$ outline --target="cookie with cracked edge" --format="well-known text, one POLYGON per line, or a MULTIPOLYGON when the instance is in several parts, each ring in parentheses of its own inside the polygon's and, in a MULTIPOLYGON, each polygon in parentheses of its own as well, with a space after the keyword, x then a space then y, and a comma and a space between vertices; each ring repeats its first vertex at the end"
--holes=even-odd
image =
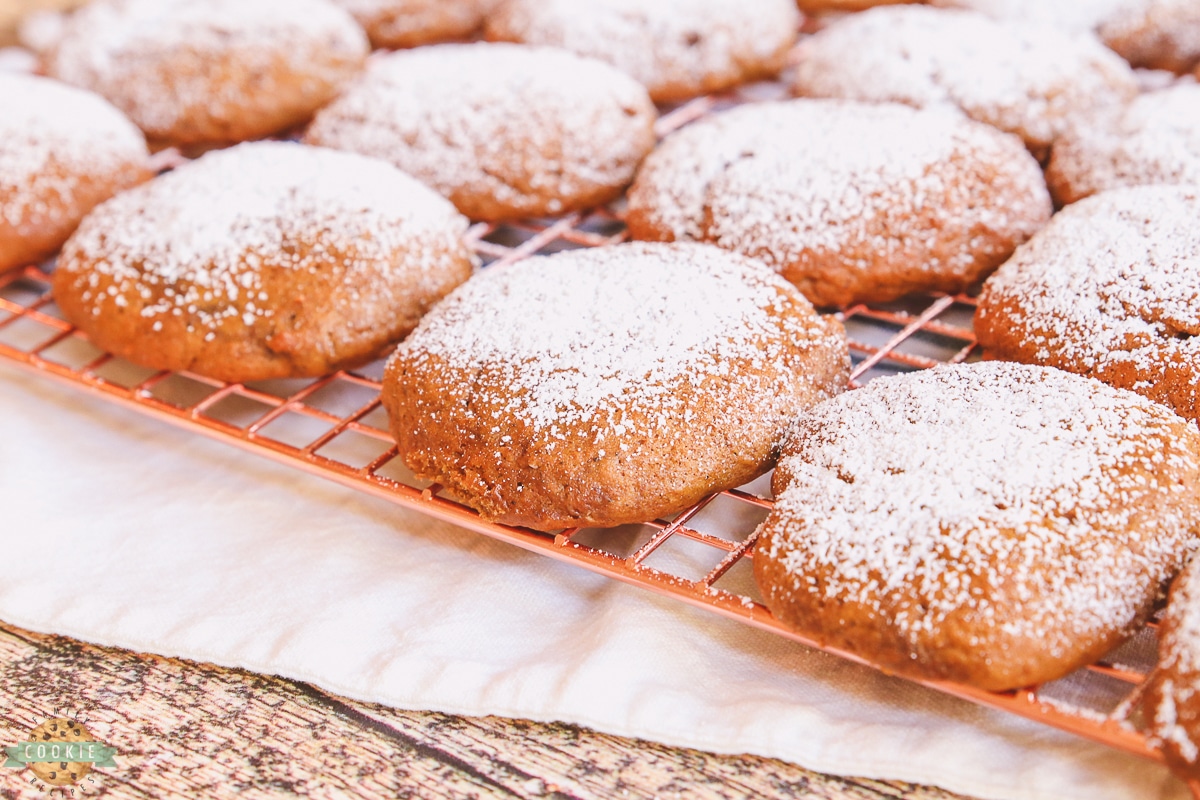
POLYGON ((388 361, 381 393, 400 455, 417 477, 438 483, 489 520, 547 531, 579 526, 607 527, 650 520, 680 511, 710 493, 738 486, 769 470, 794 419, 809 406, 846 388, 849 366, 844 330, 835 319, 818 315, 796 289, 762 265, 744 257, 704 245, 637 243, 559 253, 482 271, 438 305, 388 361))
POLYGON ((319 113, 305 135, 307 142, 385 159, 445 195, 468 217, 492 221, 561 214, 614 200, 631 180, 638 165, 655 143, 653 128, 657 113, 643 86, 610 65, 554 48, 507 44, 478 43, 440 45, 376 56, 366 71, 340 98, 319 113))
POLYGON ((1003 362, 948 366, 875 381, 811 409, 790 438, 773 478, 776 505, 759 529, 753 559, 756 580, 769 609, 784 624, 824 645, 849 651, 882 668, 924 680, 952 681, 999 692, 1053 680, 1097 659, 1141 626, 1197 541, 1200 525, 1200 432, 1193 423, 1136 394, 1055 369, 1003 362))
POLYGON ((984 284, 973 323, 977 338, 990 355, 1020 362, 1046 365, 1098 379, 1165 404, 1187 419, 1200 419, 1200 228, 1200 188, 1187 186, 1152 186, 1117 189, 1099 193, 1064 208, 984 284))
POLYGON ((52 283, 55 299, 64 314, 98 346, 138 364, 162 370, 185 370, 227 381, 316 376, 369 362, 388 351, 436 301, 471 275, 473 258, 463 239, 468 223, 441 196, 386 163, 352 154, 282 142, 258 142, 214 152, 99 205, 62 249, 52 283))

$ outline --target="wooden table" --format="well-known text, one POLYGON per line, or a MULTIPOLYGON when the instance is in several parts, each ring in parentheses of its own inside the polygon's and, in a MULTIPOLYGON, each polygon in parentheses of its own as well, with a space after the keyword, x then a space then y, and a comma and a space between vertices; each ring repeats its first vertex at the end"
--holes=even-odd
MULTIPOLYGON (((84 783, 76 797, 153 798, 182 795, 212 798, 336 797, 393 798, 600 798, 717 800, 758 797, 799 797, 835 800, 954 800, 951 793, 904 783, 827 777, 770 758, 716 755, 604 734, 575 726, 397 710, 335 696, 309 684, 186 661, 91 645, 63 637, 39 635, 0 623, 0 746, 16 745, 36 725, 64 708, 82 716, 93 734, 118 750, 117 767, 99 770, 96 784, 84 783)), ((0 769, 0 798, 46 798, 47 794, 28 785, 30 770, 0 769)))

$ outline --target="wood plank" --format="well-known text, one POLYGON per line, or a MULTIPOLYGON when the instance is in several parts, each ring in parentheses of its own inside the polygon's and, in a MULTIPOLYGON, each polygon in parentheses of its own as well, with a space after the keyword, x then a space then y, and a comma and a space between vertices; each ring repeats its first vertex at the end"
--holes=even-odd
MULTIPOLYGON (((581 727, 494 718, 469 718, 431 712, 410 712, 346 700, 305 684, 209 665, 106 648, 0 625, 0 744, 14 743, 61 706, 82 712, 94 734, 119 750, 117 769, 100 770, 97 783, 87 785, 86 797, 138 799, 184 794, 217 798, 337 797, 506 798, 696 798, 703 800, 801 795, 819 800, 953 800, 947 792, 905 784, 824 777, 779 761, 749 756, 721 756, 598 733, 581 727)), ((15 798, 45 798, 45 794, 26 785, 28 771, 0 770, 0 796, 15 798)))
POLYGON ((461 717, 430 713, 415 715, 376 705, 343 701, 365 714, 385 721, 422 741, 438 742, 443 749, 488 764, 503 764, 522 771, 556 775, 553 788, 584 797, 661 798, 685 797, 689 800, 728 800, 751 797, 803 796, 819 800, 878 800, 882 798, 906 798, 910 800, 951 800, 957 796, 935 788, 902 783, 824 776, 781 761, 749 755, 718 755, 607 734, 572 725, 461 717))

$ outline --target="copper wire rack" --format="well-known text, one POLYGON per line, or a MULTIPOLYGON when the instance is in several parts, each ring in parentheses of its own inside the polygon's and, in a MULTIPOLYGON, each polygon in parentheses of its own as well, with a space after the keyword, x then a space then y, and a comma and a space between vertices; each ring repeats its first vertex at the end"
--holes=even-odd
MULTIPOLYGON (((761 602, 750 576, 756 527, 772 506, 768 480, 712 495, 672 517, 611 530, 571 529, 552 534, 490 523, 469 508, 442 495, 441 486, 417 480, 398 456, 379 397, 382 362, 316 379, 227 384, 197 375, 146 370, 98 349, 60 315, 51 295, 47 267, 32 266, 0 275, 0 356, 38 375, 72 385, 85 392, 462 527, 658 593, 860 663, 870 664, 854 654, 827 647, 784 628, 761 602)), ((1151 760, 1163 761, 1143 732, 1139 704, 1142 682, 1156 662, 1156 636, 1153 622, 1102 661, 1051 683, 998 693, 947 682, 915 681, 932 689, 1029 718, 1151 760)), ((853 361, 852 388, 875 377, 981 358, 971 327, 973 297, 929 295, 880 306, 855 305, 837 314, 847 328, 853 361)), ((469 229, 469 243, 487 266, 567 249, 613 244, 626 239, 619 202, 612 206, 558 218, 497 225, 480 223, 469 229)), ((660 135, 726 105, 778 96, 777 85, 757 85, 733 95, 701 98, 676 108, 659 120, 660 135)))

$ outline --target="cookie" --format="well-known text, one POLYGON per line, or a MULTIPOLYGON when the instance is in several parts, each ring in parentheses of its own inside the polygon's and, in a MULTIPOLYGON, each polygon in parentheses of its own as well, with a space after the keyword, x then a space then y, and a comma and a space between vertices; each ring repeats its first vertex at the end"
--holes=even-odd
POLYGON ((880 7, 845 18, 801 42, 792 87, 796 95, 844 98, 876 102, 893 101, 919 107, 940 105, 960 108, 970 118, 1018 135, 1040 160, 1053 141, 1072 122, 1106 105, 1132 99, 1138 87, 1130 66, 1092 37, 1070 34, 1050 27, 998 21, 974 12, 911 6, 880 7))
POLYGON ((655 108, 641 85, 607 64, 557 49, 504 44, 439 45, 374 58, 365 75, 316 118, 306 134, 305 141, 385 159, 447 196, 463 213, 474 219, 495 220, 560 214, 613 200, 632 179, 638 164, 654 145, 655 108))
POLYGON ((1048 183, 1057 203, 1065 205, 1101 191, 1120 187, 1159 184, 1183 184, 1200 185, 1200 85, 1180 83, 1166 89, 1141 95, 1128 105, 1074 127, 1056 141, 1046 173, 1048 183))
POLYGON ((921 2, 925 0, 797 0, 798 7, 806 14, 819 14, 829 12, 855 12, 882 5, 902 4, 912 2, 921 2))
POLYGON ((1022 23, 1051 24, 1076 33, 1092 33, 1135 66, 1185 72, 1200 59, 1200 7, 1192 0, 1058 0, 1052 3, 1041 0, 928 0, 932 5, 973 9, 996 18, 1022 23))
POLYGON ((333 0, 336 4, 347 10, 365 30, 373 46, 381 48, 404 48, 459 39, 469 36, 480 28, 485 17, 496 4, 498 0, 333 0))
POLYGON ((363 65, 368 48, 364 33, 346 12, 324 0, 96 0, 70 17, 58 42, 46 57, 46 70, 52 76, 99 93, 123 111, 158 145, 210 146, 263 137, 302 124, 331 99, 363 65))
POLYGON ((722 90, 747 81, 774 76, 783 68, 787 52, 796 39, 801 19, 794 0, 666 0, 650 3, 639 0, 508 0, 486 21, 485 32, 489 40, 557 46, 610 63, 645 84, 655 102, 671 102, 722 90))
POLYGON ((437 483, 492 521, 547 531, 580 526, 612 526, 649 520, 678 512, 712 492, 740 485, 770 469, 787 428, 803 409, 844 389, 850 368, 844 333, 836 319, 820 317, 796 290, 765 267, 743 257, 699 244, 631 244, 559 253, 483 271, 437 306, 388 361, 381 393, 401 457, 418 477, 437 483))
POLYGON ((1051 3, 1044 0, 925 0, 929 5, 947 8, 966 9, 979 12, 995 19, 1011 21, 1027 25, 1049 25, 1075 34, 1090 33, 1094 34, 1107 17, 1141 0, 1055 0, 1051 3))
POLYGON ((858 301, 888 301, 917 290, 958 292, 978 282, 1048 220, 1052 208, 1039 166, 1017 138, 943 110, 918 110, 895 104, 872 104, 830 100, 795 100, 744 106, 692 124, 669 136, 646 161, 629 193, 628 226, 633 238, 664 241, 696 239, 757 258, 774 267, 818 306, 845 306, 858 301))
POLYGON ((0 203, 0 271, 36 263, 54 254, 89 210, 115 193, 149 178, 148 153, 143 135, 116 109, 97 96, 48 79, 0 71, 0 203))
POLYGON ((756 581, 771 612, 784 624, 826 646, 846 650, 886 670, 925 680, 947 680, 998 692, 1053 680, 1102 656, 1146 620, 1162 589, 1182 564, 1200 526, 1200 430, 1166 408, 1134 394, 1053 369, 999 362, 949 366, 876 381, 818 406, 802 417, 773 477, 776 505, 759 529, 753 559, 756 581))
POLYGON ((1200 5, 1193 0, 1131 0, 1120 9, 1106 17, 1097 30, 1104 42, 1136 66, 1185 73, 1200 64, 1200 5))
POLYGON ((447 202, 410 177, 374 159, 291 143, 262 142, 216 151, 104 203, 92 212, 64 247, 53 280, 54 297, 63 314, 101 348, 149 368, 191 372, 230 382, 319 375, 371 361, 412 330, 428 308, 471 274, 472 256, 461 238, 468 224, 447 202))
POLYGON ((1147 736, 1150 744, 1162 752, 1169 766, 1183 779, 1193 781, 1200 780, 1200 559, 1193 558, 1171 587, 1170 598, 1159 628, 1159 664, 1147 681, 1143 705, 1148 719, 1147 736))
POLYGON ((1052 366, 1132 390, 1171 407, 1186 418, 1200 419, 1200 237, 1200 188, 1157 186, 1119 189, 1098 194, 1066 207, 985 283, 975 318, 976 337, 989 353, 1005 359, 1052 366))

